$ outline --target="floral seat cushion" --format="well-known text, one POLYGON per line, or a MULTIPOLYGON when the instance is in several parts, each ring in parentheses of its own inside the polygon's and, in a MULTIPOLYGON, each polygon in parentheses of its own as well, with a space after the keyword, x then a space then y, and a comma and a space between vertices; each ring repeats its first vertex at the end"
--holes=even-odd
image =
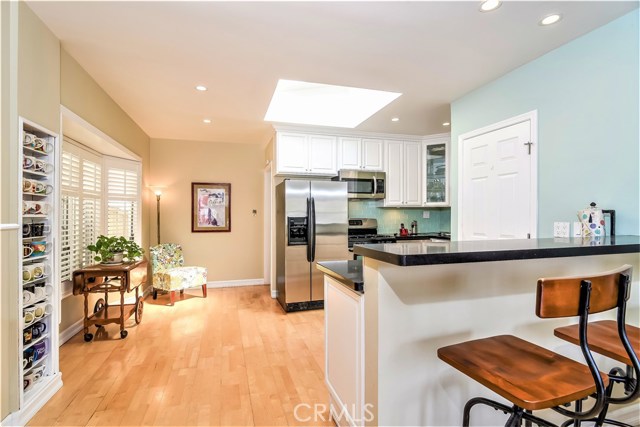
POLYGON ((178 290, 206 285, 207 281, 207 269, 203 267, 187 266, 183 266, 184 262, 181 245, 168 243, 155 246, 150 249, 152 263, 153 283, 153 288, 167 291, 178 290))

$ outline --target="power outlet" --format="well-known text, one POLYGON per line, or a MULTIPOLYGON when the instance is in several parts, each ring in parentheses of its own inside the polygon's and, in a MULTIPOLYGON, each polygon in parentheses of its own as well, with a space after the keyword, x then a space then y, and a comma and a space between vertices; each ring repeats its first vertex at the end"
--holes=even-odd
POLYGON ((579 222, 573 222, 573 236, 576 237, 582 237, 582 224, 579 222))
POLYGON ((423 219, 429 219, 430 215, 430 211, 423 211, 423 219))
POLYGON ((565 237, 569 237, 570 233, 570 223, 568 222, 554 222, 554 237, 558 237, 562 238, 565 237))

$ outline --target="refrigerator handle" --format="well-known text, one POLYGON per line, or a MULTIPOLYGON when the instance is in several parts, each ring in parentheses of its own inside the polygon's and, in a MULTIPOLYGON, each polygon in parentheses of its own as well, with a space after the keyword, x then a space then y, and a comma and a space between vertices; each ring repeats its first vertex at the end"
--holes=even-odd
POLYGON ((310 234, 312 239, 309 245, 311 248, 311 262, 315 261, 316 241, 316 219, 315 204, 315 200, 312 196, 311 201, 311 215, 310 220, 311 228, 311 232, 310 234))
POLYGON ((307 230, 306 243, 307 241, 306 250, 306 257, 308 262, 312 262, 311 253, 312 255, 311 248, 312 239, 311 216, 311 201, 308 197, 306 200, 307 204, 306 208, 307 224, 307 230))

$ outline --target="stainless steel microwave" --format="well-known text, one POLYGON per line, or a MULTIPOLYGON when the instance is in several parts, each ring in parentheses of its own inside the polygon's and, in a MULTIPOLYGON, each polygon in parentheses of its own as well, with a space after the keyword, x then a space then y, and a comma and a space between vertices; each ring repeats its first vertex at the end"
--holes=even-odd
POLYGON ((333 178, 334 181, 341 181, 347 183, 348 197, 354 199, 383 199, 385 196, 385 172, 371 172, 356 170, 340 170, 338 176, 333 178))

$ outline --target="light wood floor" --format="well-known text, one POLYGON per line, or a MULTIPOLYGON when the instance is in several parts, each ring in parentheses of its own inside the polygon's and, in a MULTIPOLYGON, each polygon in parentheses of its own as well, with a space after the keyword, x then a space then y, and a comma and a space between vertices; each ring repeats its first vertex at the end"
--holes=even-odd
POLYGON ((285 314, 275 300, 271 299, 268 286, 209 289, 207 300, 194 291, 172 307, 160 304, 168 302, 168 296, 160 296, 156 302, 149 297, 146 301, 142 323, 136 327, 130 319, 127 338, 121 341, 116 325, 107 328, 108 337, 98 337, 91 343, 83 343, 81 332, 61 347, 60 362, 64 385, 60 391, 38 412, 28 425, 82 426, 87 425, 318 425, 333 425, 328 419, 327 410, 319 414, 314 422, 310 406, 328 403, 328 393, 324 381, 324 327, 322 310, 285 314), (298 408, 296 420, 295 407, 299 404, 308 404, 298 408))

